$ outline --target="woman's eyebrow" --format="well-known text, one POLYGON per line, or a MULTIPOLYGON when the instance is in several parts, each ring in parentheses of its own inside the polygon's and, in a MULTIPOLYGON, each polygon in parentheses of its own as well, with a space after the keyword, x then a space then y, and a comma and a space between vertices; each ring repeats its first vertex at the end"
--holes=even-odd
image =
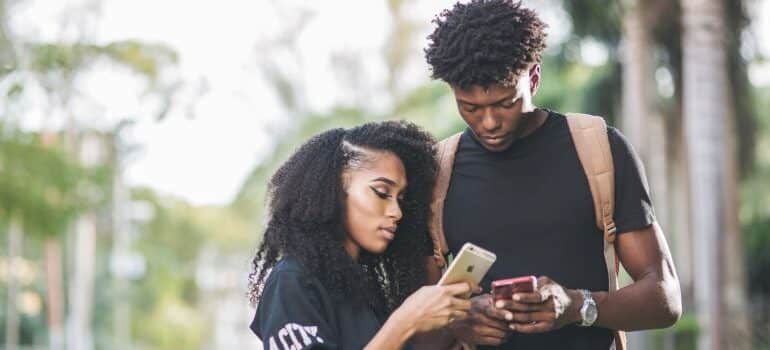
POLYGON ((383 182, 392 186, 396 186, 396 182, 388 178, 384 177, 379 177, 369 181, 372 182, 383 182))

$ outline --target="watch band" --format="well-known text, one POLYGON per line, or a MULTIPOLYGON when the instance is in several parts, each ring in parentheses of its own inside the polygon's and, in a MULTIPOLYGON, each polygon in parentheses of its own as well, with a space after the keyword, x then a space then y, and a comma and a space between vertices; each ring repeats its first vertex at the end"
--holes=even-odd
POLYGON ((581 321, 578 325, 583 327, 587 327, 592 326, 598 317, 598 311, 594 300, 591 292, 587 290, 583 289, 579 290, 583 297, 583 304, 580 309, 581 321))

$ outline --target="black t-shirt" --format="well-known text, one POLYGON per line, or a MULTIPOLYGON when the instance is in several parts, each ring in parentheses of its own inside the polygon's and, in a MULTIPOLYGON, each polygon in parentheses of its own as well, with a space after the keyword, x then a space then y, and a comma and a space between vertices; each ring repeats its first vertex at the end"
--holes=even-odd
MULTIPOLYGON (((525 275, 548 276, 567 288, 605 291, 609 288, 603 252, 603 234, 596 226, 592 198, 587 179, 579 160, 564 115, 549 111, 549 115, 543 125, 529 135, 516 141, 509 149, 496 153, 485 150, 467 129, 461 137, 444 208, 444 225, 447 244, 455 255, 465 242, 472 242, 497 254, 497 260, 481 284, 488 289, 492 280, 525 275)), ((615 172, 615 204, 614 219, 619 233, 641 229, 653 224, 654 216, 641 163, 628 142, 615 128, 609 126, 608 131, 615 172)), ((515 334, 499 349, 607 349, 612 342, 612 331, 597 327, 584 328, 573 325, 548 333, 531 335, 515 334)))
POLYGON ((370 307, 353 304, 350 298, 346 299, 334 297, 321 283, 319 279, 311 275, 297 259, 286 257, 277 263, 268 277, 254 318, 249 328, 261 339, 265 350, 345 349, 362 349, 374 336, 382 326, 382 322, 370 307))

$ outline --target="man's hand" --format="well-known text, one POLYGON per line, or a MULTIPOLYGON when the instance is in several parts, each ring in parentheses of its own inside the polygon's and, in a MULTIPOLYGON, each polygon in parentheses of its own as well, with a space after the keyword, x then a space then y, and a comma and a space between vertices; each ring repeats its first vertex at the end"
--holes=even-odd
POLYGON ((461 321, 456 321, 450 324, 448 327, 452 334, 460 340, 471 344, 490 345, 499 345, 505 342, 511 333, 508 323, 513 319, 515 313, 494 307, 492 303, 493 300, 491 294, 482 294, 471 299, 471 308, 467 318, 461 321))
POLYGON ((520 333, 542 333, 558 329, 566 325, 577 322, 581 319, 579 312, 582 302, 582 296, 579 291, 565 289, 560 285, 547 277, 539 277, 538 282, 539 290, 527 293, 516 293, 512 296, 512 300, 498 300, 495 306, 499 309, 512 310, 513 318, 510 324, 510 329, 520 333))

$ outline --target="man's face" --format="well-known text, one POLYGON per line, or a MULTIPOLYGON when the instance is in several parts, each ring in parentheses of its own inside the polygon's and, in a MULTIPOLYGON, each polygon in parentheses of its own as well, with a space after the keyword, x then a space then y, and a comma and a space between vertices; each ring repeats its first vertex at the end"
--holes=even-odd
POLYGON ((473 132, 477 140, 489 151, 498 152, 507 149, 517 138, 523 116, 536 110, 532 102, 532 97, 537 90, 540 76, 540 66, 536 64, 517 76, 515 84, 507 87, 499 84, 494 84, 487 88, 479 86, 472 86, 466 89, 462 89, 456 86, 452 86, 460 115, 473 132))

